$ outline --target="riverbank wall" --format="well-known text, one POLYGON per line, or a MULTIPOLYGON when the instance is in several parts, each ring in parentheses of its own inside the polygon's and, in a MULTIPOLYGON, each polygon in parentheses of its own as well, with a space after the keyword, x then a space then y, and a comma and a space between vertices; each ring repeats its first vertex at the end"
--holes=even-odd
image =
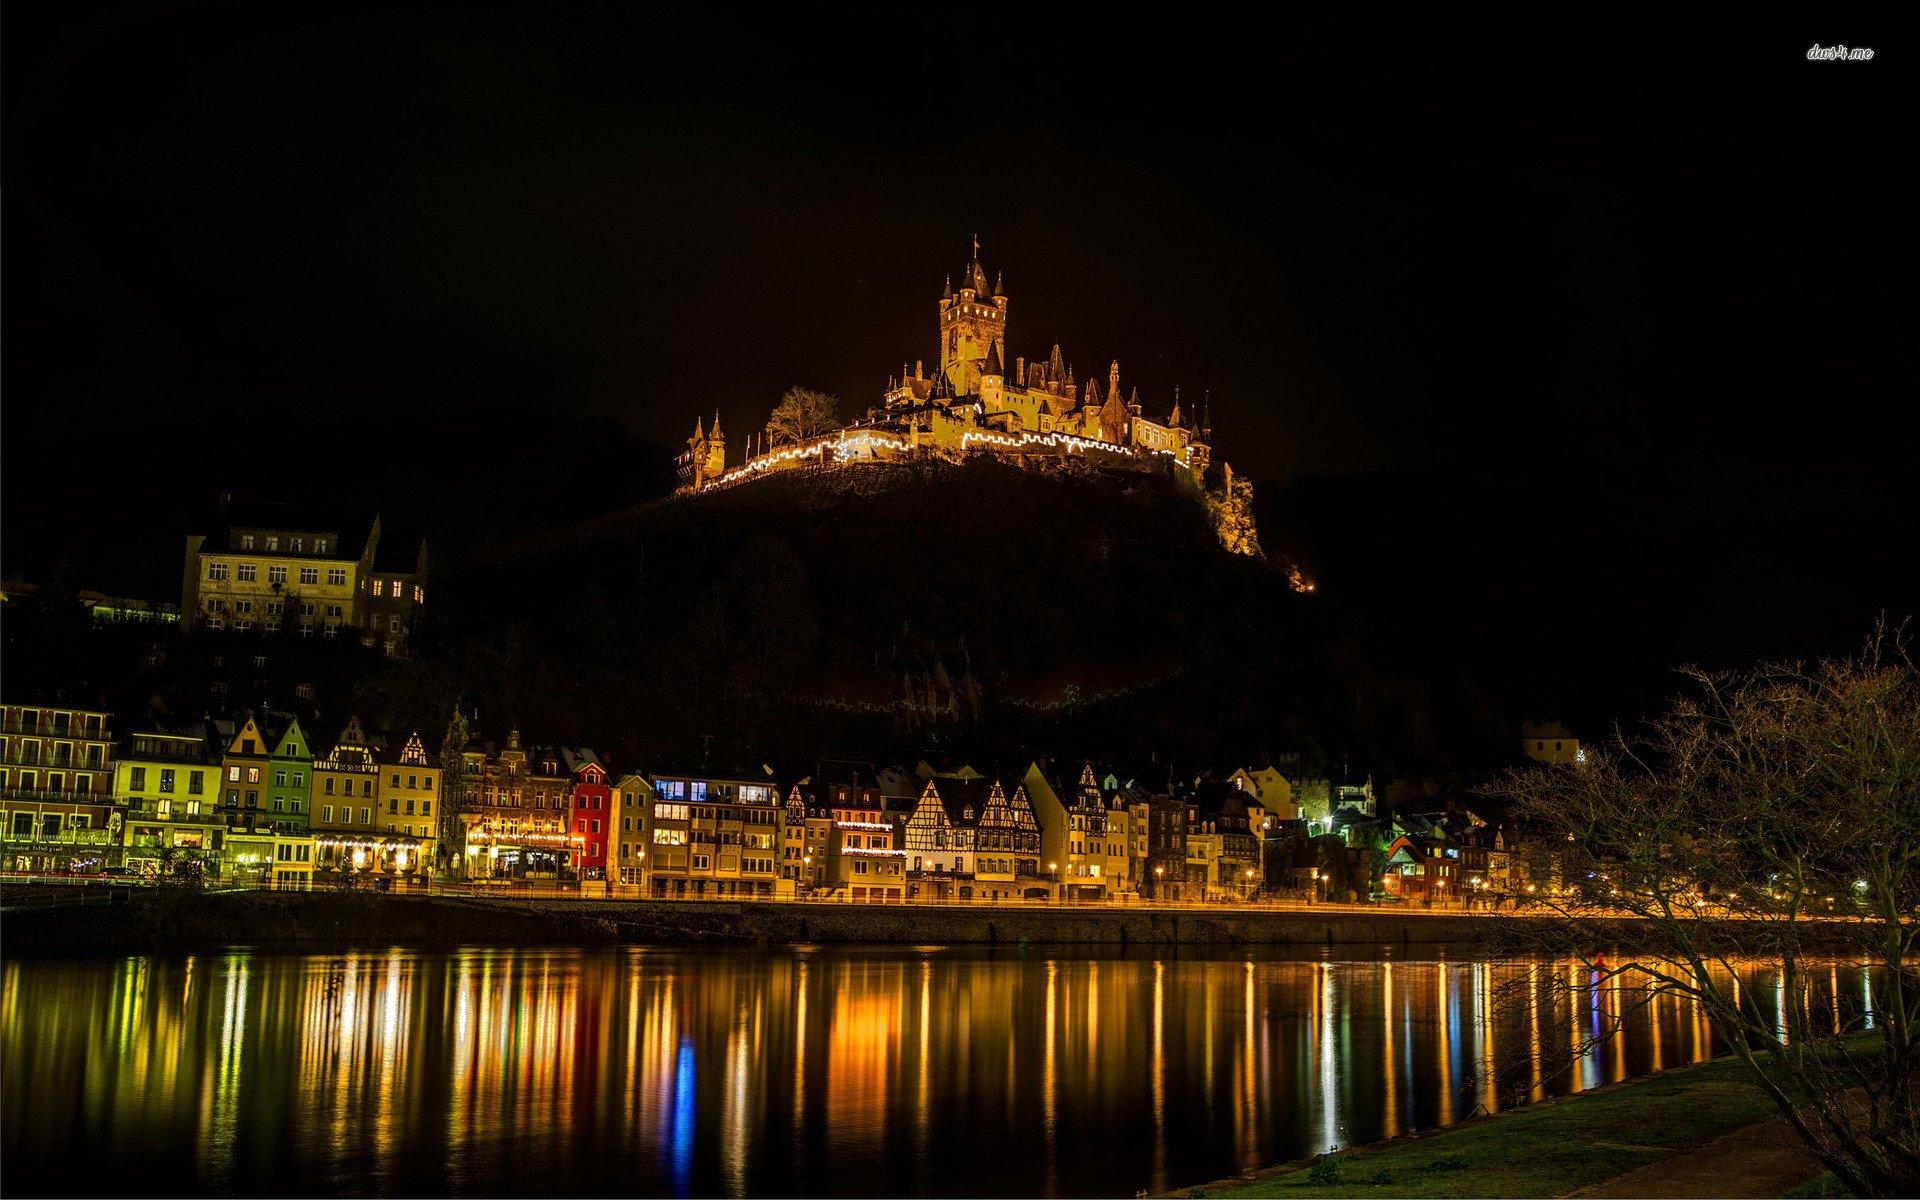
POLYGON ((613 924, 566 912, 530 911, 452 897, 333 892, 200 892, 183 889, 98 889, 100 894, 22 907, 10 903, 0 919, 0 946, 8 956, 26 953, 129 953, 242 946, 295 950, 375 946, 451 947, 466 944, 611 944, 622 940, 622 931, 613 924))
POLYGON ((1068 907, 916 904, 905 906, 793 902, 559 901, 545 905, 553 910, 611 920, 638 941, 764 944, 973 945, 1203 946, 1440 944, 1483 943, 1512 933, 1513 918, 1479 914, 1418 914, 1327 909, 1100 907, 1068 907))
POLYGON ((475 894, 378 894, 362 892, 201 892, 182 889, 101 888, 46 904, 20 903, 20 894, 9 888, 0 933, 6 953, 120 953, 243 945, 292 950, 396 945, 441 948, 470 944, 553 945, 651 944, 736 946, 835 945, 1085 946, 1117 950, 1172 946, 1206 948, 1460 945, 1486 953, 1565 952, 1577 946, 1631 948, 1648 937, 1649 926, 1630 920, 1582 923, 1577 931, 1556 917, 1344 908, 1202 908, 928 905, 894 906, 795 901, 751 902, 512 898, 475 894))

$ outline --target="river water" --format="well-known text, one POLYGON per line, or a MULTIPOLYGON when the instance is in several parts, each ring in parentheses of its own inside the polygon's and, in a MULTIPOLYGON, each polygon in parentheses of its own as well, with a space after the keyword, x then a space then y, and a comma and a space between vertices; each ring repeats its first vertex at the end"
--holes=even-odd
MULTIPOLYGON (((239 951, 174 957, 9 960, 0 965, 0 1157, 9 1193, 616 1195, 1120 1195, 1175 1187, 1701 1059, 1716 1052, 1702 1016, 1677 997, 1642 1004, 1565 963, 1342 951, 1204 958, 1166 953, 1122 957, 930 948, 911 950, 478 949, 279 955, 239 951)), ((1869 984, 1860 970, 1836 965, 1812 1005, 1871 1009, 1869 984)), ((1767 978, 1748 981, 1772 1003, 1767 978)))

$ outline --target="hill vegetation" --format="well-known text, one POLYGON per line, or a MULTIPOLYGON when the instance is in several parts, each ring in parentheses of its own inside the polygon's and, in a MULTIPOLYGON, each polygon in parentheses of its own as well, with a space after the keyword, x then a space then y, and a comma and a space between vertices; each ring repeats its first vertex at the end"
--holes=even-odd
POLYGON ((460 579, 446 686, 493 725, 509 718, 636 754, 682 756, 712 749, 797 760, 824 753, 885 753, 905 745, 1012 761, 1038 747, 1143 760, 1304 751, 1310 759, 1367 748, 1383 734, 1398 745, 1407 726, 1432 720, 1396 711, 1393 686, 1373 678, 1341 612, 1291 590, 1282 569, 1222 550, 1199 494, 1173 477, 1061 463, 1044 470, 987 460, 878 465, 794 472, 727 489, 655 501, 508 547, 460 579))

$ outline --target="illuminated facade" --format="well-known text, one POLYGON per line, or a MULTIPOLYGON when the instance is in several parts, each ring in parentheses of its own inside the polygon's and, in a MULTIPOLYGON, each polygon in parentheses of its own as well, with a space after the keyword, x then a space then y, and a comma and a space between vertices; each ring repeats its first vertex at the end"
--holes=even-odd
POLYGON ((381 759, 376 788, 377 809, 376 824, 390 837, 410 839, 410 844, 403 847, 406 865, 400 870, 418 873, 430 873, 436 858, 438 827, 436 809, 441 801, 443 769, 429 756, 419 733, 412 731, 396 753, 381 759))
POLYGON ((1103 778, 1090 763, 1083 763, 1076 769, 1052 774, 1038 761, 1031 765, 1023 781, 1041 829, 1041 849, 1048 876, 1055 881, 1062 899, 1097 900, 1134 890, 1128 850, 1127 809, 1119 800, 1120 781, 1110 774, 1103 778))
POLYGON ((779 891, 786 808, 777 785, 769 776, 743 773, 731 775, 652 773, 649 777, 652 795, 645 819, 646 878, 649 895, 663 897, 774 897, 779 891))
POLYGON ((267 804, 269 819, 275 829, 285 832, 303 833, 309 830, 312 781, 313 753, 305 731, 296 718, 290 717, 274 742, 269 761, 267 804))
POLYGON ((789 796, 786 817, 786 859, 799 862, 798 877, 811 897, 875 903, 900 902, 906 895, 905 819, 891 808, 870 767, 844 763, 823 763, 812 777, 795 786, 789 796))
POLYGON ((969 775, 935 775, 927 780, 905 830, 910 898, 969 900, 1046 899, 1051 891, 1050 881, 1042 875, 1041 830, 1023 784, 1016 784, 1010 794, 998 779, 969 775))
POLYGON ((615 885, 627 888, 644 888, 648 854, 646 823, 653 797, 650 781, 642 773, 630 772, 617 779, 611 788, 609 817, 611 866, 615 885))
MULTIPOLYGON (((328 754, 313 764, 313 829, 317 871, 339 877, 410 875, 425 870, 431 847, 431 814, 412 823, 388 818, 382 796, 382 774, 400 765, 382 763, 378 746, 365 734, 357 717, 352 717, 328 754)), ((433 769, 437 779, 438 768, 399 767, 403 770, 433 769)), ((408 745, 418 746, 417 734, 408 745)))
POLYGON ((1523 754, 1534 761, 1551 765, 1570 766, 1585 762, 1585 754, 1579 739, 1568 727, 1557 721, 1540 722, 1524 721, 1521 730, 1523 754))
POLYGON ((565 750, 573 782, 571 793, 573 834, 580 847, 572 852, 572 864, 577 877, 583 881, 607 881, 615 865, 610 858, 609 844, 612 827, 612 788, 609 784, 607 770, 590 749, 583 748, 565 750))
POLYGON ((211 533, 190 535, 187 540, 181 605, 183 628, 296 634, 329 638, 359 631, 366 625, 373 562, 381 534, 378 514, 303 506, 228 501, 211 533))
POLYGON ((182 580, 182 628, 326 638, 353 636, 396 656, 410 653, 427 597, 425 542, 415 534, 384 538, 378 513, 313 506, 225 500, 209 531, 187 537, 182 580))
POLYGON ((109 713, 66 707, 8 703, 0 709, 0 867, 11 871, 38 872, 98 870, 118 863, 119 820, 113 797, 113 752, 109 713))
POLYGON ((573 779, 563 748, 548 746, 523 748, 518 729, 510 731, 507 744, 494 754, 488 746, 469 746, 464 755, 465 794, 460 815, 463 826, 467 877, 474 879, 555 881, 574 878, 573 858, 584 849, 584 839, 572 831, 573 779))
MULTIPOLYGON (((218 756, 208 751, 213 742, 206 727, 156 728, 134 733, 114 768, 113 794, 117 803, 125 809, 124 865, 137 874, 153 876, 218 875, 225 857, 226 822, 219 810, 224 769, 218 756)), ((213 735, 222 746, 229 738, 217 729, 213 735)))

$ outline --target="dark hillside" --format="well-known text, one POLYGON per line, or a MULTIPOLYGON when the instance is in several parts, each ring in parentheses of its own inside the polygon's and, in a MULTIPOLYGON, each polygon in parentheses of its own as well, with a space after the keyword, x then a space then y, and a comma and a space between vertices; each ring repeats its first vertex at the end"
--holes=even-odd
POLYGON ((487 644, 455 658, 525 673, 505 695, 486 678, 471 679, 464 695, 495 694, 527 721, 552 710, 596 713, 597 738, 612 746, 645 736, 649 750, 688 750, 709 736, 769 754, 878 749, 906 741, 1016 756, 1038 736, 1100 752, 1253 748, 1299 738, 1322 722, 1301 697, 1322 695, 1326 658, 1317 636, 1302 637, 1318 618, 1272 566, 1222 551, 1196 492, 1172 477, 1103 471, 1075 463, 1037 471, 988 460, 959 465, 937 462, 793 473, 695 497, 661 500, 509 548, 463 579, 461 624, 487 644))

